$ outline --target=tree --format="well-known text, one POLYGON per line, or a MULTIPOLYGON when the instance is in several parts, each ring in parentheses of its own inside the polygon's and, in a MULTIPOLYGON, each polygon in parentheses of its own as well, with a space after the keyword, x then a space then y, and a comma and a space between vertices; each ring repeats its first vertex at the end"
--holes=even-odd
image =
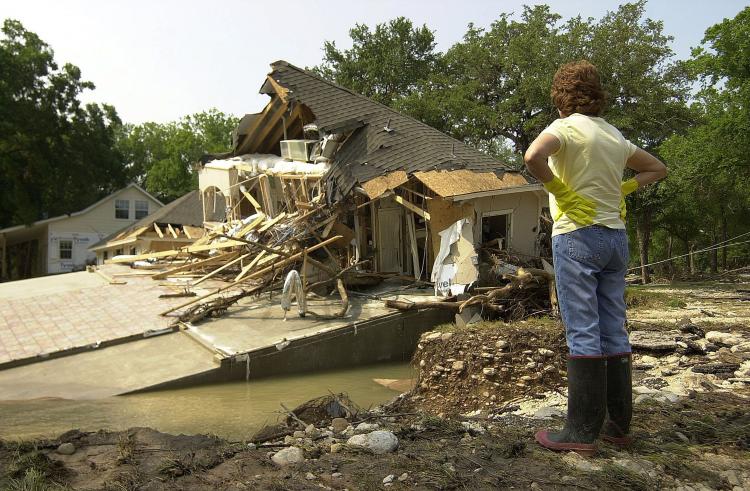
POLYGON ((215 109, 184 117, 178 121, 161 124, 150 122, 139 125, 126 125, 117 140, 117 147, 124 156, 131 179, 144 185, 147 190, 165 201, 172 201, 197 187, 197 176, 193 168, 200 158, 207 153, 217 153, 227 151, 231 146, 231 135, 239 120, 235 117, 227 115, 215 109))
MULTIPOLYGON (((672 170, 666 189, 670 196, 663 225, 670 230, 682 222, 686 234, 695 244, 703 237, 705 245, 727 240, 732 235, 747 232, 749 228, 745 217, 750 209, 750 187, 747 180, 750 169, 750 159, 746 151, 750 143, 750 66, 747 61, 750 57, 750 6, 737 15, 709 28, 700 47, 694 49, 692 58, 687 65, 695 79, 703 84, 691 109, 697 114, 697 123, 684 134, 672 136, 661 145, 660 150, 672 170), (694 217, 689 224, 684 224, 683 217, 686 213, 694 217)), ((710 256, 709 267, 715 272, 719 264, 718 253, 715 249, 710 256)), ((728 247, 722 249, 721 266, 727 267, 728 247)))
POLYGON ((432 72, 440 57, 435 51, 434 34, 426 26, 414 27, 411 21, 403 17, 399 17, 386 24, 377 24, 373 32, 365 24, 357 24, 349 32, 353 45, 351 49, 341 51, 333 42, 325 41, 323 49, 324 53, 323 63, 313 69, 326 78, 384 104, 390 105, 414 91, 419 81, 426 79, 432 72))
POLYGON ((61 68, 55 63, 53 50, 35 34, 26 30, 20 22, 8 19, 4 21, 0 41, 0 190, 0 227, 36 221, 41 218, 80 210, 125 184, 126 176, 120 155, 113 147, 114 136, 121 124, 114 107, 94 104, 82 105, 78 96, 85 90, 94 88, 93 83, 82 80, 80 70, 72 64, 66 64, 61 68))

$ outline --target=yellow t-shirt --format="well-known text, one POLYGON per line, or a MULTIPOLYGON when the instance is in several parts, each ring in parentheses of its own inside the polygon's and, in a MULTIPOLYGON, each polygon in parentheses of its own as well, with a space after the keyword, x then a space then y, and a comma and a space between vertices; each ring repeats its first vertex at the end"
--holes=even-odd
MULTIPOLYGON (((597 205, 594 223, 621 230, 626 227, 620 216, 621 184, 626 161, 638 150, 635 145, 623 137, 620 131, 600 117, 593 117, 576 113, 565 118, 558 119, 542 131, 557 137, 561 145, 557 152, 549 158, 550 167, 553 173, 578 194, 594 201, 597 205)), ((573 231, 584 226, 573 222, 564 214, 554 223, 552 236, 573 231)), ((555 197, 550 194, 550 211, 553 218, 559 213, 555 197)))

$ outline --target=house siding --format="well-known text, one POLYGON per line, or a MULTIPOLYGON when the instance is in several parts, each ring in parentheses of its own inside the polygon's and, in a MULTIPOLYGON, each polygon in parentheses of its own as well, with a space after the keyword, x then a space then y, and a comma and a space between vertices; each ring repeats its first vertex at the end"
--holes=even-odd
POLYGON ((541 204, 539 195, 535 192, 522 192, 478 198, 469 201, 475 208, 475 219, 474 236, 475 244, 479 244, 481 240, 481 218, 483 213, 496 212, 502 210, 508 210, 512 212, 511 218, 509 247, 513 250, 523 254, 536 255, 536 241, 539 229, 539 216, 541 204))
POLYGON ((131 187, 111 196, 86 213, 49 223, 46 243, 47 253, 47 274, 67 272, 82 268, 89 262, 95 262, 96 254, 87 249, 105 237, 130 225, 135 222, 135 200, 149 201, 149 214, 163 206, 135 187, 131 187), (115 219, 115 200, 129 200, 129 219, 115 219), (70 240, 73 244, 72 259, 60 259, 59 248, 60 240, 70 240))

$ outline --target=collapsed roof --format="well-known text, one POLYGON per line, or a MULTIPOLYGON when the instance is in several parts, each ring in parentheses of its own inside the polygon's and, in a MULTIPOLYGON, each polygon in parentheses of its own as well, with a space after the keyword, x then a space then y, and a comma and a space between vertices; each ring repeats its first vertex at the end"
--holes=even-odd
POLYGON ((357 186, 363 186, 367 194, 372 198, 415 177, 441 196, 452 196, 529 185, 525 178, 491 157, 417 120, 399 113, 388 107, 326 80, 315 74, 284 61, 277 61, 271 65, 272 69, 260 91, 273 97, 262 113, 245 115, 235 131, 232 155, 275 151, 279 140, 289 135, 300 135, 303 125, 314 122, 322 133, 348 135, 334 156, 327 176, 330 199, 347 195, 357 186), (460 186, 453 171, 461 170, 464 177, 472 178, 460 186))

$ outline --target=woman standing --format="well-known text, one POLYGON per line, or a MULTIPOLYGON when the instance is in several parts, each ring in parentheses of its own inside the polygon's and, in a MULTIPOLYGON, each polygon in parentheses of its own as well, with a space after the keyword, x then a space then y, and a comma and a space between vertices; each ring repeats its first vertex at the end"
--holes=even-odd
POLYGON ((624 278, 629 257, 625 222, 625 196, 646 185, 665 177, 668 171, 662 162, 625 139, 619 131, 600 117, 605 101, 596 67, 587 61, 576 61, 561 66, 554 76, 551 95, 560 117, 542 132, 529 148, 524 157, 529 171, 541 181, 550 194, 550 209, 554 222, 552 237, 554 266, 559 304, 569 350, 568 369, 568 408, 566 424, 561 432, 540 431, 534 436, 541 445, 554 450, 573 450, 585 455, 592 455, 596 448, 594 443, 601 430, 605 439, 623 445, 629 443, 628 433, 632 411, 631 348, 625 326, 624 278), (622 182, 624 167, 632 168, 638 174, 630 180, 622 182), (601 429, 608 412, 608 422, 601 429))

